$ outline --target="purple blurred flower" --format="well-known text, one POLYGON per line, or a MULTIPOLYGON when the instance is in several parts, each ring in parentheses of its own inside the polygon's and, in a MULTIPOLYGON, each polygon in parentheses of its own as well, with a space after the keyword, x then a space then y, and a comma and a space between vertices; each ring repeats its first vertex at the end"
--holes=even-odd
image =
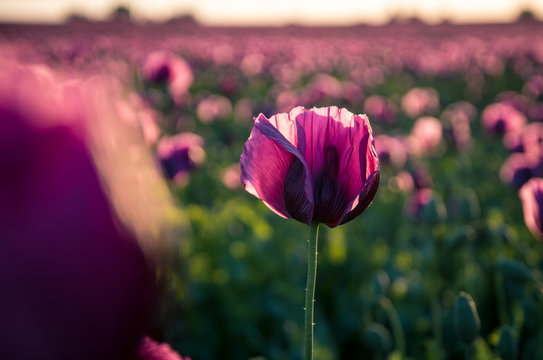
POLYGON ((190 133, 182 133, 172 136, 165 136, 160 139, 157 148, 157 155, 168 177, 176 182, 177 185, 184 186, 188 181, 188 176, 191 171, 202 163, 205 159, 204 140, 198 135, 190 133))
POLYGON ((529 115, 531 109, 533 105, 533 100, 526 96, 518 93, 514 91, 504 91, 496 95, 495 99, 495 103, 499 103, 511 106, 526 116, 529 115))
POLYGON ((482 123, 484 127, 490 134, 499 135, 503 135, 508 132, 518 130, 523 127, 526 122, 526 117, 520 112, 514 108, 512 106, 500 103, 494 103, 487 106, 483 111, 481 115, 482 123))
POLYGON ((390 163, 394 168, 399 169, 403 167, 407 159, 407 146, 403 140, 403 139, 382 134, 375 137, 375 146, 379 159, 381 163, 390 163))
POLYGON ((375 151, 373 137, 368 118, 364 115, 355 115, 345 109, 334 107, 315 108, 308 110, 302 107, 296 107, 288 113, 277 114, 268 119, 261 113, 255 120, 255 124, 241 156, 241 180, 248 192, 258 197, 272 210, 282 217, 295 219, 306 224, 314 222, 323 223, 331 227, 348 222, 358 216, 368 207, 376 193, 379 181, 379 162, 375 151))
POLYGON ((429 171, 425 165, 420 165, 415 167, 411 174, 413 179, 415 189, 431 188, 434 185, 433 180, 429 171))
POLYGON ((518 189, 534 176, 543 176, 543 159, 541 158, 541 154, 531 153, 514 153, 509 156, 503 164, 500 170, 500 177, 503 183, 512 185, 514 188, 518 189))
POLYGON ((183 101, 193 81, 193 75, 189 65, 185 60, 167 51, 157 51, 149 54, 144 63, 142 71, 144 80, 150 83, 166 84, 175 103, 179 104, 183 101))
POLYGON ((524 219, 527 227, 538 240, 543 240, 543 178, 533 178, 523 185, 519 191, 519 196, 521 200, 523 209, 524 219))
POLYGON ((80 82, 61 83, 50 72, 20 67, 0 72, 0 247, 0 359, 112 359, 131 359, 135 354, 139 335, 146 331, 156 292, 154 266, 145 255, 134 234, 119 217, 111 203, 110 192, 103 189, 104 174, 98 172, 91 142, 91 129, 101 120, 93 116, 99 113, 111 120, 108 105, 93 98, 94 94, 101 94, 106 90, 80 82), (97 104, 104 106, 98 111, 97 104))
POLYGON ((401 103, 403 111, 410 117, 415 118, 424 115, 435 115, 439 109, 439 94, 434 88, 411 88, 402 98, 401 103))
POLYGON ((166 343, 161 344, 150 338, 146 336, 140 342, 138 349, 138 360, 190 360, 190 358, 181 356, 166 343))
POLYGON ((543 95, 543 76, 538 74, 534 74, 526 81, 522 88, 522 92, 531 98, 535 100, 540 100, 543 95))
POLYGON ((470 125, 470 122, 476 117, 476 109, 471 103, 463 102, 454 103, 448 106, 446 110, 441 114, 440 119, 444 123, 445 133, 459 151, 466 151, 470 149, 472 144, 470 125))
POLYGON ((447 216, 447 212, 441 196, 436 192, 429 188, 417 189, 406 202, 405 205, 405 211, 410 218, 417 220, 421 220, 430 223, 436 223, 442 220, 447 216))
POLYGON ((197 115, 201 122, 208 124, 218 119, 224 119, 231 115, 232 111, 232 105, 229 99, 221 95, 212 95, 200 101, 197 107, 196 111, 197 115))
POLYGON ((375 121, 381 121, 388 124, 394 123, 396 120, 396 114, 397 112, 396 107, 391 100, 381 96, 377 95, 372 95, 367 98, 364 103, 364 112, 375 121))

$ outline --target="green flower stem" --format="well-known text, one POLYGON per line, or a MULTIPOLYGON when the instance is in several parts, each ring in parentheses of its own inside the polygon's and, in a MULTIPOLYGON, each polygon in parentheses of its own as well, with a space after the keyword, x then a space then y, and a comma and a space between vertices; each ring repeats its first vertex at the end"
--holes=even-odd
POLYGON ((391 325, 393 335, 396 345, 396 347, 400 354, 400 358, 404 358, 403 357, 406 351, 405 346, 405 338, 400 318, 394 307, 392 303, 388 298, 384 297, 380 297, 379 303, 385 312, 388 318, 391 325))
POLYGON ((309 230, 308 249, 308 264, 307 281, 305 301, 305 336, 304 340, 305 344, 305 360, 313 360, 313 330, 314 322, 313 322, 315 286, 316 281, 317 261, 318 223, 312 223, 309 230))

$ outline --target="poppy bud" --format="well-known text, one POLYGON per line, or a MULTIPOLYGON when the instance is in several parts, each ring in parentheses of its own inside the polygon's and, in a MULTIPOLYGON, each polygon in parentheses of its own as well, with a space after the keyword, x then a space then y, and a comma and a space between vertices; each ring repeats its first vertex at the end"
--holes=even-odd
POLYGON ((458 296, 455 302, 453 315, 454 317, 454 327, 456 334, 461 341, 466 344, 470 344, 474 341, 478 334, 480 329, 480 320, 477 312, 475 303, 469 293, 461 292, 458 296))
POLYGON ((506 325, 501 327, 499 340, 497 348, 499 355, 502 360, 513 360, 517 359, 518 350, 517 347, 518 346, 515 337, 513 329, 510 326, 506 325))

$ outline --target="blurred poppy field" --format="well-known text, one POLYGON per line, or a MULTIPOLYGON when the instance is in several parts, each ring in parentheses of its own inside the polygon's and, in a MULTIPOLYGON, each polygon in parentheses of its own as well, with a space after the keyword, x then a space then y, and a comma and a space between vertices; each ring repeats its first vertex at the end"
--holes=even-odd
MULTIPOLYGON (((87 127, 119 120, 137 134, 134 139, 167 184, 176 216, 143 197, 138 203, 154 216, 167 218, 177 230, 157 275, 161 295, 150 333, 191 359, 301 359, 302 355, 308 228, 304 224, 277 216, 258 199, 242 189, 239 161, 256 116, 288 112, 296 106, 312 107, 337 106, 369 117, 380 162, 380 185, 372 204, 360 217, 336 228, 320 227, 315 313, 315 359, 543 359, 543 188, 538 179, 543 177, 543 23, 528 19, 509 25, 427 25, 414 21, 383 26, 247 28, 204 27, 183 18, 163 24, 135 24, 123 21, 95 23, 75 21, 64 25, 0 25, 0 74, 22 71, 35 79, 30 82, 15 76, 2 76, 0 96, 16 92, 20 101, 47 109, 56 105, 29 83, 39 82, 82 81, 98 75, 115 84, 116 92, 92 103, 87 127)), ((142 185, 116 189, 137 203, 141 186, 160 186, 158 180, 140 184, 142 175, 126 182, 142 185)), ((133 147, 117 143, 106 148, 118 162, 136 157, 133 147)), ((6 158, 19 154, 5 138, 0 146, 0 165, 9 170, 6 158)), ((109 145, 109 134, 124 129, 107 125, 100 138, 109 145)), ((101 152, 101 140, 90 146, 92 153, 101 152)), ((141 218, 120 217, 139 226, 141 218)), ((112 168, 98 164, 100 172, 110 173, 112 168)), ((40 187, 39 179, 27 186, 40 187)))

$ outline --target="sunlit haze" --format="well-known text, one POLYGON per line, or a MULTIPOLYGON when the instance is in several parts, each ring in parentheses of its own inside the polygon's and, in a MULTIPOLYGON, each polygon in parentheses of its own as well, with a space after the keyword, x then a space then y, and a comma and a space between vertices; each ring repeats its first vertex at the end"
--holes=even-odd
POLYGON ((300 24, 346 25, 359 23, 382 24, 395 17, 404 18, 417 17, 429 23, 436 23, 445 20, 462 23, 485 22, 507 22, 514 21, 522 11, 529 10, 539 19, 543 19, 543 2, 536 0, 483 0, 479 1, 463 0, 452 1, 438 0, 384 0, 380 1, 360 0, 338 0, 334 1, 320 0, 277 0, 273 1, 255 0, 232 0, 228 1, 206 0, 128 0, 124 1, 98 0, 89 1, 85 0, 2 0, 0 4, 0 22, 33 22, 54 23, 61 22, 74 13, 93 19, 104 19, 116 8, 122 5, 129 8, 134 19, 144 21, 148 20, 159 21, 182 15, 192 14, 199 22, 212 25, 269 25, 300 24))

